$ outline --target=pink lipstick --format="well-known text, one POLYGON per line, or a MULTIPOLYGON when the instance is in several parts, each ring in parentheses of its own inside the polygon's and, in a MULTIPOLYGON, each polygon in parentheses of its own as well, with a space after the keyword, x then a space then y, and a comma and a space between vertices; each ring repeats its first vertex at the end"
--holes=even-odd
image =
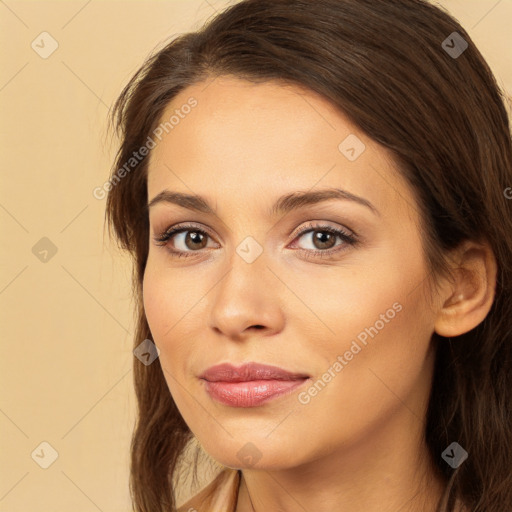
POLYGON ((205 381, 205 389, 214 400, 233 407, 255 407, 290 392, 304 384, 310 378, 307 374, 290 372, 278 367, 254 363, 245 364, 239 367, 225 363, 208 368, 199 378, 205 381))

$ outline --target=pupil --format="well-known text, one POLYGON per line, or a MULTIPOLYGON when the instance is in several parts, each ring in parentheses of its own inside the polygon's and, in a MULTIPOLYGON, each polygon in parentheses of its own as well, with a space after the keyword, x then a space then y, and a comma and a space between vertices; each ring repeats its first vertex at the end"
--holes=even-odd
POLYGON ((333 245, 328 243, 333 240, 334 236, 330 233, 326 232, 316 232, 314 238, 315 241, 319 243, 321 247, 319 248, 328 248, 333 247, 331 246, 333 245))
POLYGON ((201 244, 203 236, 201 233, 193 232, 189 232, 189 234, 187 238, 192 241, 192 244, 201 244))

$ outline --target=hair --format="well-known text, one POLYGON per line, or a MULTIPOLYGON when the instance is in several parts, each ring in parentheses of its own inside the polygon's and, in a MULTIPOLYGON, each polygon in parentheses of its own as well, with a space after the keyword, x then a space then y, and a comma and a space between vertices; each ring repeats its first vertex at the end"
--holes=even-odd
MULTIPOLYGON (((142 305, 142 283, 148 254, 149 226, 147 203, 147 157, 142 158, 128 173, 116 174, 147 141, 157 126, 167 105, 181 91, 194 84, 221 76, 232 76, 257 83, 274 81, 306 88, 326 98, 367 135, 391 151, 397 169, 414 194, 421 217, 421 231, 424 253, 433 284, 439 276, 449 276, 448 252, 467 240, 488 242, 496 258, 498 270, 494 301, 485 319, 471 331, 450 339, 433 333, 432 342, 437 344, 434 373, 426 420, 425 439, 434 464, 448 485, 437 510, 451 512, 458 498, 473 512, 503 512, 512 506, 512 200, 507 200, 505 190, 512 185, 512 141, 504 96, 484 58, 460 24, 443 9, 419 0, 242 0, 219 13, 198 31, 179 35, 147 58, 117 98, 109 119, 122 140, 112 169, 105 218, 120 247, 128 251, 133 261, 133 291, 138 309, 134 347, 152 335, 142 305), (442 452, 456 440, 470 455, 457 469, 452 469, 441 457, 442 452), (456 31, 469 45, 458 58, 448 53, 442 43, 456 31)), ((176 478, 185 448, 194 437, 177 408, 167 386, 159 359, 147 367, 134 358, 134 382, 139 412, 132 437, 130 487, 136 512, 176 510, 176 478)))

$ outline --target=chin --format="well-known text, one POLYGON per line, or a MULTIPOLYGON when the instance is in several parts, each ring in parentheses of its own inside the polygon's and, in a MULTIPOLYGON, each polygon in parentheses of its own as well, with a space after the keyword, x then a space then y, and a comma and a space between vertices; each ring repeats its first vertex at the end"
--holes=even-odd
POLYGON ((254 439, 253 441, 239 442, 235 441, 223 449, 219 449, 218 443, 214 450, 208 450, 204 447, 205 451, 218 463, 229 468, 247 470, 253 469, 270 470, 281 470, 300 465, 302 461, 294 458, 300 451, 299 446, 289 451, 280 450, 276 444, 268 441, 268 440, 260 442, 254 439))

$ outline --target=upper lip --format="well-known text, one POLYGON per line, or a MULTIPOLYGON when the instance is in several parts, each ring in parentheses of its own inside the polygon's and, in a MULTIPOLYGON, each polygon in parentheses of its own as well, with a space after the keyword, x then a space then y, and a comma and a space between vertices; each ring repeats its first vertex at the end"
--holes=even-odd
POLYGON ((200 378, 204 379, 211 382, 240 382, 258 380, 293 380, 309 378, 309 375, 302 373, 296 373, 285 370, 279 367, 252 362, 241 365, 243 366, 236 367, 228 363, 219 364, 211 367, 201 374, 200 378))

